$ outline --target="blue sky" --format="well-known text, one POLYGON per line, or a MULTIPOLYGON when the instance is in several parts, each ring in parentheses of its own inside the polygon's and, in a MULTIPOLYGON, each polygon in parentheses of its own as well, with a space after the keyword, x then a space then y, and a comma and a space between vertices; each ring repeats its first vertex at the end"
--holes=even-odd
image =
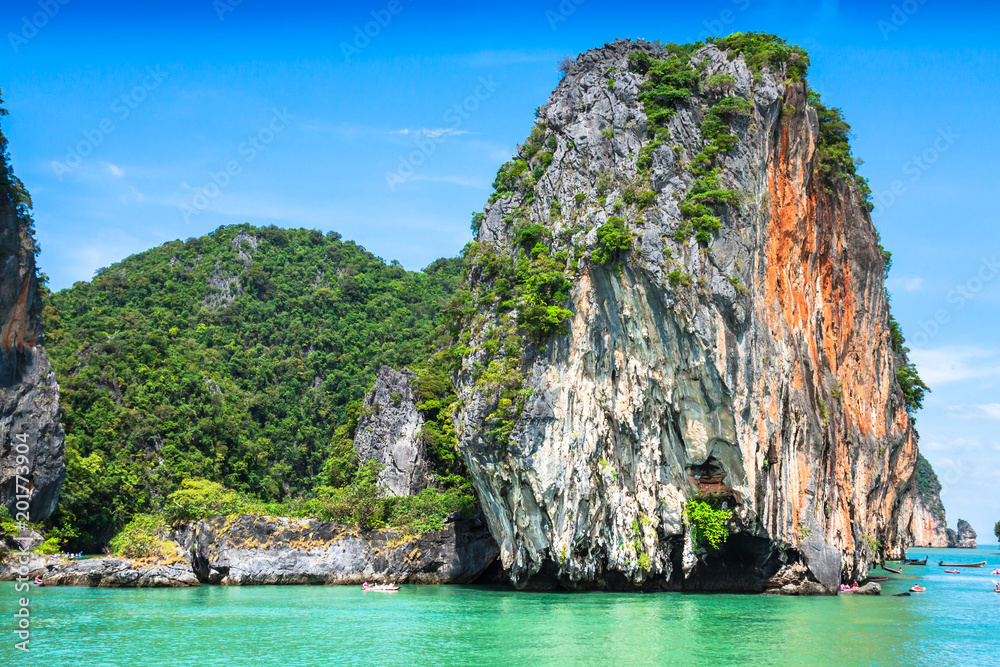
POLYGON ((4 123, 14 167, 33 195, 42 266, 55 290, 92 277, 96 269, 165 241, 204 234, 220 225, 243 222, 336 230, 384 258, 417 270, 438 257, 455 255, 469 238, 469 214, 482 208, 497 168, 529 131, 534 113, 557 82, 556 60, 622 36, 683 42, 745 29, 775 32, 811 52, 810 84, 832 105, 842 107, 856 134, 854 146, 879 203, 875 218, 895 262, 890 283, 894 308, 932 392, 919 419, 923 451, 939 471, 950 522, 968 518, 986 543, 1000 514, 1000 309, 1000 268, 991 269, 1000 249, 994 192, 1000 191, 1000 123, 1000 57, 995 28, 1000 10, 992 3, 719 0, 695 3, 571 0, 530 3, 512 1, 487 7, 406 0, 343 3, 185 0, 168 3, 8 0, 0 10, 6 35, 0 46, 0 86, 9 115, 4 123))

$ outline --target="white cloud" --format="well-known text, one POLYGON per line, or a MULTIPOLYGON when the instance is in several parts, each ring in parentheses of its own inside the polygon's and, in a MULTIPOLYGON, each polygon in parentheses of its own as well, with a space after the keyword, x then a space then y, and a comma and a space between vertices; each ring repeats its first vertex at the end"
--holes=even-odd
POLYGON ((895 278, 890 281, 893 286, 908 292, 919 291, 922 287, 922 279, 918 277, 914 277, 912 278, 895 278))
POLYGON ((120 177, 124 175, 125 171, 118 166, 114 164, 106 162, 101 162, 101 164, 105 166, 112 175, 116 177, 120 177))
POLYGON ((967 419, 985 419, 1000 420, 1000 403, 995 403, 991 404, 969 405, 954 405, 948 407, 948 414, 952 417, 967 419))
POLYGON ((486 184, 478 180, 470 178, 466 178, 458 176, 426 176, 416 175, 406 180, 411 181, 445 182, 465 187, 480 188, 486 187, 486 184))
POLYGON ((935 349, 915 349, 910 352, 910 357, 916 365, 923 380, 931 386, 947 383, 978 379, 993 379, 1000 380, 1000 362, 997 350, 968 346, 949 346, 935 349))
POLYGON ((473 132, 464 130, 460 130, 453 128, 426 128, 414 129, 404 128, 402 129, 390 131, 390 134, 396 134, 420 136, 424 136, 436 139, 443 137, 477 134, 473 132))

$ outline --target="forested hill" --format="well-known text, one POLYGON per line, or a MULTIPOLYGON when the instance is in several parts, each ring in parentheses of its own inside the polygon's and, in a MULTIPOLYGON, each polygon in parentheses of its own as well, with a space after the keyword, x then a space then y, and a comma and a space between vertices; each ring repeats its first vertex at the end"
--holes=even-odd
POLYGON ((206 237, 170 242, 99 271, 95 279, 49 295, 45 310, 48 349, 60 383, 66 433, 67 480, 51 527, 81 549, 103 544, 136 512, 154 508, 185 478, 206 478, 271 501, 302 492, 320 483, 337 483, 338 466, 324 466, 328 459, 345 456, 351 414, 382 363, 399 368, 429 356, 426 340, 437 324, 437 314, 460 278, 460 260, 439 260, 420 273, 406 271, 396 263, 388 264, 336 233, 241 226, 222 227, 206 237))

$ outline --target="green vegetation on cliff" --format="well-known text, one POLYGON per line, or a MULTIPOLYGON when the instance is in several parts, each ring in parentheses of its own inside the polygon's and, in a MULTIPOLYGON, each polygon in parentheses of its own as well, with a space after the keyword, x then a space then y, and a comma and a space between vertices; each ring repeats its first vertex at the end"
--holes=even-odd
POLYGON ((930 510, 933 516, 939 520, 943 526, 946 522, 945 510, 939 495, 942 487, 938 478, 930 463, 920 454, 915 465, 915 470, 914 474, 917 486, 917 493, 924 506, 930 510))
MULTIPOLYGON (((50 295, 45 311, 48 350, 60 384, 66 440, 67 477, 57 511, 49 523, 77 549, 102 546, 138 512, 156 512, 185 479, 207 479, 241 494, 272 502, 309 494, 316 485, 349 485, 357 465, 351 442, 361 400, 382 364, 398 368, 430 357, 426 339, 437 330, 439 310, 454 291, 461 269, 460 260, 438 260, 422 273, 408 272, 396 263, 388 264, 335 233, 243 225, 220 228, 208 236, 167 243, 100 271, 93 280, 50 295)), ((442 461, 444 475, 455 473, 454 460, 442 461)))
POLYGON ((692 498, 685 503, 682 514, 685 524, 691 526, 693 545, 706 545, 717 550, 728 538, 729 532, 726 524, 732 516, 733 511, 715 508, 708 501, 692 498))
MULTIPOLYGON (((24 249, 32 249, 36 255, 41 251, 34 236, 34 224, 30 211, 32 207, 32 201, 28 192, 21 180, 14 174, 8 152, 8 140, 0 128, 0 208, 10 208, 22 220, 23 237, 21 241, 24 249)), ((8 111, 3 107, 2 92, 0 92, 0 117, 8 115, 8 111)), ((44 284, 45 278, 42 274, 39 283, 44 284)))

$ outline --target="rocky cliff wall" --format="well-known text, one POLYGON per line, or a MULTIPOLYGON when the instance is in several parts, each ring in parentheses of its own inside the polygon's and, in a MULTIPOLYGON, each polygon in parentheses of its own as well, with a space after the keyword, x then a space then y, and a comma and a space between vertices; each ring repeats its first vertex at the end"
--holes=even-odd
POLYGON ((384 466, 379 473, 379 481, 387 487, 391 495, 402 496, 416 494, 430 486, 433 478, 425 447, 420 437, 420 431, 424 421, 416 406, 414 387, 415 374, 407 369, 399 371, 383 366, 378 372, 373 389, 366 396, 355 434, 355 446, 362 462, 375 461, 384 466))
POLYGON ((911 536, 911 544, 918 547, 945 548, 949 547, 949 540, 946 522, 946 512, 940 497, 942 486, 930 463, 921 454, 918 458, 912 483, 916 488, 916 492, 909 495, 906 501, 910 507, 901 515, 910 517, 906 530, 911 536))
POLYGON ((19 181, 11 174, 6 158, 6 141, 0 133, 0 167, 3 173, 0 184, 0 504, 6 506, 12 517, 23 516, 26 502, 29 520, 37 521, 47 517, 54 511, 65 474, 63 458, 64 437, 60 419, 57 383, 42 345, 41 304, 35 264, 35 248, 25 191, 19 181))
POLYGON ((947 548, 949 544, 947 528, 934 511, 918 497, 914 497, 908 530, 912 538, 912 546, 931 548, 947 548))
POLYGON ((835 592, 840 581, 862 578, 879 550, 900 555, 906 546, 907 498, 917 447, 893 365, 880 245, 862 196, 853 180, 822 178, 817 155, 820 127, 805 87, 780 66, 752 71, 746 61, 708 45, 691 57, 699 91, 677 107, 654 143, 649 138, 651 123, 639 95, 650 86, 628 56, 641 50, 660 60, 668 55, 649 43, 619 41, 582 54, 540 112, 530 148, 498 175, 497 193, 483 212, 469 272, 476 311, 466 320, 467 353, 458 380, 460 445, 511 580, 521 586, 596 588, 835 592), (532 338, 526 327, 541 281, 560 269, 568 278, 565 332, 532 338), (729 541, 718 550, 696 544, 682 508, 690 498, 705 498, 732 512, 729 541), (728 120, 736 144, 705 162, 707 109, 721 97, 741 98, 748 112, 728 120), (528 275, 532 296, 513 311, 503 291, 544 257, 558 266, 547 273, 528 275), (692 235, 692 204, 711 202, 719 218, 692 235), (723 92, 707 93, 712 82, 723 82, 723 92), (518 262, 508 279, 503 262, 518 262), (611 235, 623 229, 628 245, 611 235))

